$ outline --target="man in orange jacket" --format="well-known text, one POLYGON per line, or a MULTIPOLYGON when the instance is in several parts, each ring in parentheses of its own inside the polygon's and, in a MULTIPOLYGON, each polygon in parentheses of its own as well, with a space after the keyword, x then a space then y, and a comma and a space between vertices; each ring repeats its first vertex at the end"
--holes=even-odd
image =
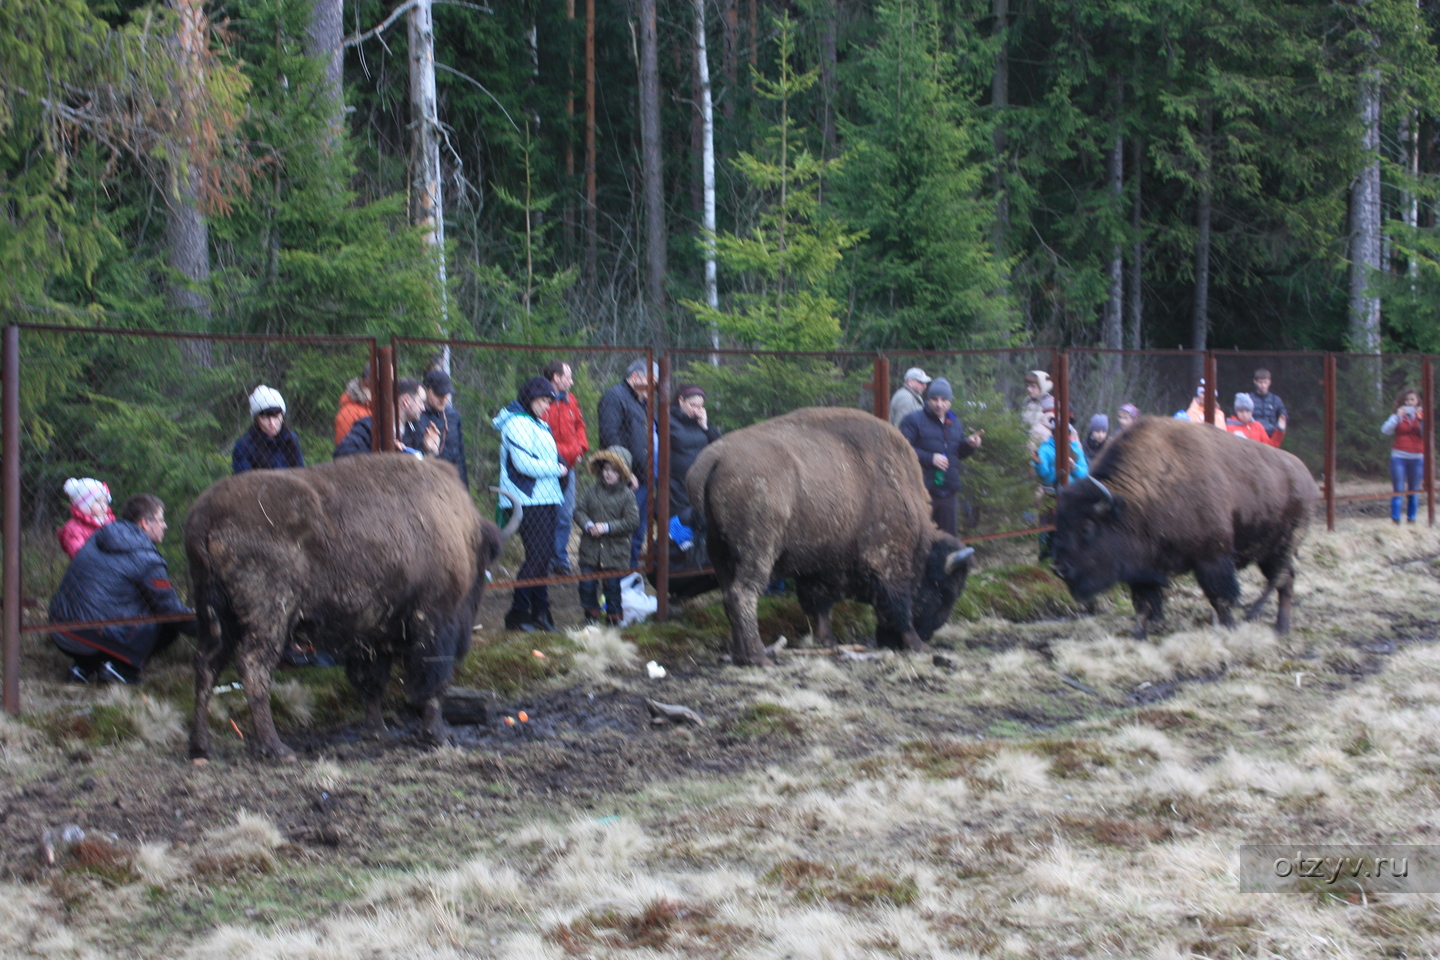
POLYGON ((558 360, 551 360, 543 370, 543 374, 552 384, 558 396, 550 405, 544 417, 554 438, 559 456, 567 468, 566 476, 561 478, 564 499, 557 511, 555 541, 555 555, 550 568, 557 573, 570 574, 571 568, 568 549, 577 492, 576 465, 589 448, 585 422, 576 398, 570 391, 574 380, 570 365, 558 360))

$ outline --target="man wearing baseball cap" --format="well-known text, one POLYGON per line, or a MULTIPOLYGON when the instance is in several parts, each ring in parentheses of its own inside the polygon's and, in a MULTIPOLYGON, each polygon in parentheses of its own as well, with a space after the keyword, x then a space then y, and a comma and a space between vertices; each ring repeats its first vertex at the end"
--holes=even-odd
POLYGON ((402 443, 415 449, 428 449, 424 439, 432 424, 439 433, 438 458, 454 464, 462 484, 469 488, 468 476, 460 415, 448 401, 453 391, 452 378, 441 369, 435 368, 426 372, 421 381, 425 397, 424 411, 402 434, 402 443))
POLYGON ((891 398, 889 418, 892 425, 898 428, 901 422, 909 415, 924 408, 924 398, 925 389, 933 380, 921 368, 911 367, 904 374, 903 386, 898 389, 891 398))

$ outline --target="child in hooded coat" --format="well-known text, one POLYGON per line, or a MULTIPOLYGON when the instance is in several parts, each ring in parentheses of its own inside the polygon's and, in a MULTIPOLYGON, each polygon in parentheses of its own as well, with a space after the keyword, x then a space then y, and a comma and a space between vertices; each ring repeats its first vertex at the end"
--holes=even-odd
MULTIPOLYGON (((575 507, 574 522, 583 532, 577 556, 582 573, 629 570, 631 534, 639 527, 639 512, 636 499, 630 488, 631 473, 629 449, 613 445, 591 456, 588 469, 598 478, 580 497, 575 507)), ((622 618, 620 576, 604 577, 605 617, 610 624, 618 625, 622 618)), ((597 580, 586 580, 579 583, 580 602, 588 619, 598 621, 601 617, 597 580)))
POLYGON ((110 506, 112 497, 107 484, 92 478, 69 478, 62 488, 70 500, 71 519, 57 529, 57 536, 68 557, 72 559, 96 531, 115 520, 115 516, 110 506))

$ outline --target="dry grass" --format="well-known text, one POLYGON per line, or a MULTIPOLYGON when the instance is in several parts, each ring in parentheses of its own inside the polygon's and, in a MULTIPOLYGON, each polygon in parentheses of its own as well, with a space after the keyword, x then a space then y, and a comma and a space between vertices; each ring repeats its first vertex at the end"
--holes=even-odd
MULTIPOLYGON (((355 889, 307 916, 279 923, 237 921, 181 928, 136 950, 121 945, 98 920, 96 891, 39 882, 0 888, 0 957, 184 956, 197 960, 510 957, 756 958, 1364 957, 1440 955, 1440 921, 1426 898, 1378 897, 1355 904, 1241 892, 1236 847, 1255 840, 1425 842, 1435 829, 1435 756, 1440 753, 1440 584, 1434 563, 1440 544, 1432 534, 1355 521, 1333 537, 1314 533, 1302 552, 1294 635, 1282 641, 1255 624, 1230 632, 1209 628, 1199 592, 1181 582, 1172 593, 1170 623, 1152 643, 1130 641, 1123 612, 1059 623, 980 621, 953 630, 955 669, 945 672, 916 657, 840 665, 823 658, 792 656, 770 671, 728 671, 725 734, 741 749, 784 743, 792 760, 746 773, 654 783, 645 795, 608 797, 592 811, 528 804, 474 848, 365 870, 338 860, 328 867, 353 877, 355 889), (960 705, 1000 732, 977 735, 925 717, 934 704, 960 705), (1009 719, 1061 703, 1086 705, 1051 730, 1009 719), (1380 655, 1370 648, 1407 635, 1417 641, 1380 655), (1174 695, 1149 703, 1157 687, 1174 695)), ((123 889, 161 888, 168 899, 199 904, 215 884, 261 885, 286 881, 293 867, 273 819, 245 814, 187 847, 142 846, 115 863, 100 893, 125 902, 123 889)), ((572 634, 575 673, 623 685, 635 653, 612 631, 572 634)), ((0 719, 0 761, 21 770, 45 761, 56 740, 0 719)), ((137 733, 102 751, 160 749, 166 713, 116 697, 137 733)), ((312 790, 345 790, 362 778, 346 765, 323 759, 287 775, 312 790)), ((447 775, 473 790, 472 758, 456 750, 405 765, 405 776, 447 775)))

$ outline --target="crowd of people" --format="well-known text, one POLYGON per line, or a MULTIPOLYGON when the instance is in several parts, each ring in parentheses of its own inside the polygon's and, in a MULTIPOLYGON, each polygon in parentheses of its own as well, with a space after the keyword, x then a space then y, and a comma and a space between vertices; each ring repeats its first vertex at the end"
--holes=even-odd
MULTIPOLYGON (((590 454, 589 429, 574 393, 571 364, 554 359, 520 385, 515 397, 490 420, 498 435, 501 508, 524 510, 519 532, 525 555, 515 579, 533 583, 515 588, 504 625, 510 630, 553 630, 547 585, 532 582, 572 574, 571 552, 580 571, 579 600, 589 622, 621 622, 621 575, 637 568, 648 531, 645 519, 659 478, 659 425, 649 403, 660 373, 657 365, 640 358, 601 396, 597 408, 598 450, 590 454), (582 469, 595 479, 582 492, 576 476, 582 469)), ((194 632, 195 620, 174 589, 158 547, 165 534, 164 503, 151 494, 135 494, 114 514, 109 486, 95 478, 70 478, 64 485, 71 516, 56 532, 70 563, 49 608, 52 624, 168 617, 165 623, 122 623, 90 628, 64 626, 51 632, 56 645, 73 659, 68 675, 77 682, 135 682, 145 663, 183 631, 194 632)), ((953 536, 959 534, 960 463, 982 449, 984 430, 967 431, 954 409, 955 393, 949 381, 913 366, 890 401, 890 420, 915 451, 936 525, 953 536)), ((721 436, 709 421, 704 388, 689 383, 672 391, 670 402, 669 538, 673 571, 707 567, 698 530, 702 519, 690 501, 684 478, 702 450, 721 436)), ((421 377, 396 380, 396 450, 452 462, 462 483, 469 487, 462 419, 453 402, 453 380, 438 360, 421 377)), ((298 434, 287 424, 287 402, 278 390, 261 383, 247 397, 251 424, 232 446, 232 472, 305 466, 298 434)), ((1392 521, 1415 521, 1424 468, 1424 413, 1417 390, 1405 388, 1379 431, 1391 437, 1392 521)), ((1037 482, 1035 518, 1043 525, 1052 521, 1057 478, 1057 429, 1053 383, 1045 370, 1028 372, 1020 412, 1029 460, 1037 482)), ((1209 424, 1250 440, 1280 448, 1289 417, 1266 369, 1254 372, 1254 390, 1234 395, 1231 417, 1215 401, 1209 424)), ((334 426, 334 459, 374 451, 373 387, 367 372, 351 380, 340 395, 334 426)), ((1071 481, 1086 477, 1093 462, 1142 416, 1136 404, 1119 405, 1113 427, 1107 412, 1093 413, 1082 435, 1072 416, 1064 428, 1071 481)), ((1173 416, 1204 425, 1207 384, 1201 379, 1188 407, 1173 416)), ((291 663, 322 662, 293 649, 287 655, 291 663)))

